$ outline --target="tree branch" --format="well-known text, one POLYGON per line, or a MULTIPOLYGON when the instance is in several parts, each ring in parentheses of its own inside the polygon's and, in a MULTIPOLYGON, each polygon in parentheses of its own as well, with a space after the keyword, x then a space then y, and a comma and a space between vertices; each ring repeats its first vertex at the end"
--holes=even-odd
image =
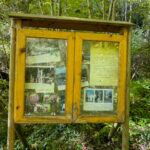
POLYGON ((95 0, 97 8, 98 8, 99 14, 101 14, 101 11, 98 3, 97 0, 95 0))
POLYGON ((131 22, 132 18, 132 8, 133 2, 134 1, 130 0, 130 11, 129 22, 131 22))
POLYGON ((50 0, 51 8, 51 16, 54 16, 54 1, 52 0, 50 0))

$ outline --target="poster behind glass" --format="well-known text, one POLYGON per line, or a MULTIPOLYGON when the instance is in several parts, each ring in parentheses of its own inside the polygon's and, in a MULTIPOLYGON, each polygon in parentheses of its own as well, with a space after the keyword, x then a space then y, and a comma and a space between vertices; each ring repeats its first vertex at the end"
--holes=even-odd
POLYGON ((83 41, 82 48, 82 63, 81 84, 81 115, 89 115, 93 116, 106 115, 116 115, 117 113, 117 106, 118 86, 118 67, 119 61, 118 63, 119 47, 119 43, 115 42, 111 42, 89 41, 83 41))
POLYGON ((65 102, 66 94, 65 96, 66 86, 66 64, 67 44, 67 40, 56 39, 36 38, 27 38, 26 43, 26 53, 25 86, 25 115, 31 116, 48 115, 52 116, 63 115, 65 114, 65 102))

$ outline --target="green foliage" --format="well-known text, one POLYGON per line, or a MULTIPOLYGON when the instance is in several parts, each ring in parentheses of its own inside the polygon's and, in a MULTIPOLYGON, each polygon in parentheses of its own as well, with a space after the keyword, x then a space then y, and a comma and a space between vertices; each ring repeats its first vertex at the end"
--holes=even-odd
POLYGON ((7 120, 7 116, 8 106, 7 107, 8 99, 8 81, 1 79, 0 80, 0 111, 1 109, 0 114, 0 121, 6 121, 7 120))
POLYGON ((131 102, 130 117, 131 115, 132 120, 137 121, 138 121, 143 118, 147 119, 147 121, 149 120, 150 122, 150 112, 149 114, 150 106, 150 80, 137 80, 139 81, 135 81, 131 82, 131 88, 130 92, 131 102))
MULTIPOLYGON (((62 124, 54 125, 50 125, 44 124, 46 125, 39 125, 31 126, 32 130, 34 130, 34 131, 28 138, 29 143, 32 147, 40 149, 62 149, 66 150, 71 149, 69 150, 76 149, 81 149, 82 145, 84 145, 82 142, 81 135, 82 134, 75 130, 77 129, 73 127, 75 126, 73 125, 68 125, 62 124)), ((20 143, 16 141, 16 145, 21 145, 17 147, 14 149, 21 149, 22 147, 22 145, 18 144, 20 143)))
MULTIPOLYGON (((53 125, 46 124, 42 125, 28 125, 28 133, 30 133, 28 136, 28 141, 32 148, 43 149, 64 150, 81 150, 85 149, 94 150, 99 150, 99 148, 106 149, 104 148, 111 147, 113 148, 120 147, 121 140, 118 145, 117 143, 118 141, 117 134, 110 143, 107 139, 107 137, 109 130, 112 126, 112 124, 61 124, 53 125)), ((23 145, 21 144, 19 139, 18 138, 15 142, 15 148, 16 150, 23 149, 23 145)))
POLYGON ((7 105, 8 101, 8 81, 1 79, 0 80, 0 149, 2 145, 2 148, 5 144, 6 146, 7 132, 7 113, 8 109, 7 105))
POLYGON ((131 147, 136 150, 137 149, 148 149, 150 145, 150 112, 149 114, 150 108, 150 80, 148 79, 145 79, 141 80, 131 81, 130 96, 130 135, 130 147, 131 147))
POLYGON ((147 25, 141 29, 139 28, 134 29, 132 35, 133 35, 132 38, 131 56, 132 62, 131 69, 131 79, 145 78, 149 78, 150 74, 150 42, 149 34, 150 36, 150 30, 149 32, 148 27, 147 25))
POLYGON ((130 133, 129 131, 130 135, 130 147, 131 147, 135 150, 139 149, 148 150, 150 146, 150 125, 148 120, 146 119, 142 119, 138 121, 138 123, 133 122, 135 121, 130 120, 130 131, 129 129, 130 133))
POLYGON ((2 123, 1 121, 0 126, 0 150, 1 148, 2 147, 6 147, 7 143, 6 145, 7 137, 7 123, 2 123))

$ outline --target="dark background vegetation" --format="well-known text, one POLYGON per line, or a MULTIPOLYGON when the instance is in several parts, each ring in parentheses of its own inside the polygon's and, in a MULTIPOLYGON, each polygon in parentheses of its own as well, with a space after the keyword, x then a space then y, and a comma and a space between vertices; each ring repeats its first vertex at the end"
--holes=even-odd
MULTIPOLYGON (((150 23, 150 1, 146 0, 73 0, 0 0, 0 149, 5 149, 7 144, 7 120, 8 104, 9 74, 8 76, 9 68, 10 46, 10 20, 7 15, 11 12, 27 13, 38 14, 42 14, 54 16, 66 16, 112 20, 131 21, 137 25, 133 29, 132 33, 131 62, 132 60, 131 69, 130 100, 130 120, 129 124, 130 136, 130 149, 137 150, 146 150, 150 149, 150 23)), ((15 150, 24 149, 24 146, 34 149, 70 150, 102 150, 111 149, 117 150, 121 149, 121 126, 117 124, 107 123, 101 124, 45 124, 35 125, 27 124, 16 127, 17 131, 15 142, 15 150), (112 135, 110 134, 113 128, 117 131, 112 135), (23 138, 19 138, 21 134, 23 138)))

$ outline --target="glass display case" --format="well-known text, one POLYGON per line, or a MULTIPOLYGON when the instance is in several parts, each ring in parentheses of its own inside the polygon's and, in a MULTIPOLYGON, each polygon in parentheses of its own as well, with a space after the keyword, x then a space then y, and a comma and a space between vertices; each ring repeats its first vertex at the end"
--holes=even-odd
POLYGON ((15 99, 15 122, 51 122, 58 123, 56 122, 69 123, 74 122, 78 123, 87 122, 110 122, 108 121, 116 122, 124 120, 125 103, 126 73, 126 59, 127 53, 126 49, 127 41, 125 35, 113 35, 101 33, 66 32, 60 31, 37 30, 33 29, 21 29, 17 31, 17 46, 16 59, 18 63, 16 63, 15 99))
POLYGON ((11 46, 10 65, 9 88, 9 100, 8 123, 8 149, 13 149, 14 141, 14 130, 15 124, 23 123, 36 123, 101 123, 112 122, 122 124, 122 149, 128 149, 129 121, 129 94, 130 72, 130 56, 131 34, 131 28, 135 25, 130 22, 114 21, 95 19, 79 18, 60 16, 54 16, 14 13, 13 13, 8 16, 12 18, 11 33, 11 46))

